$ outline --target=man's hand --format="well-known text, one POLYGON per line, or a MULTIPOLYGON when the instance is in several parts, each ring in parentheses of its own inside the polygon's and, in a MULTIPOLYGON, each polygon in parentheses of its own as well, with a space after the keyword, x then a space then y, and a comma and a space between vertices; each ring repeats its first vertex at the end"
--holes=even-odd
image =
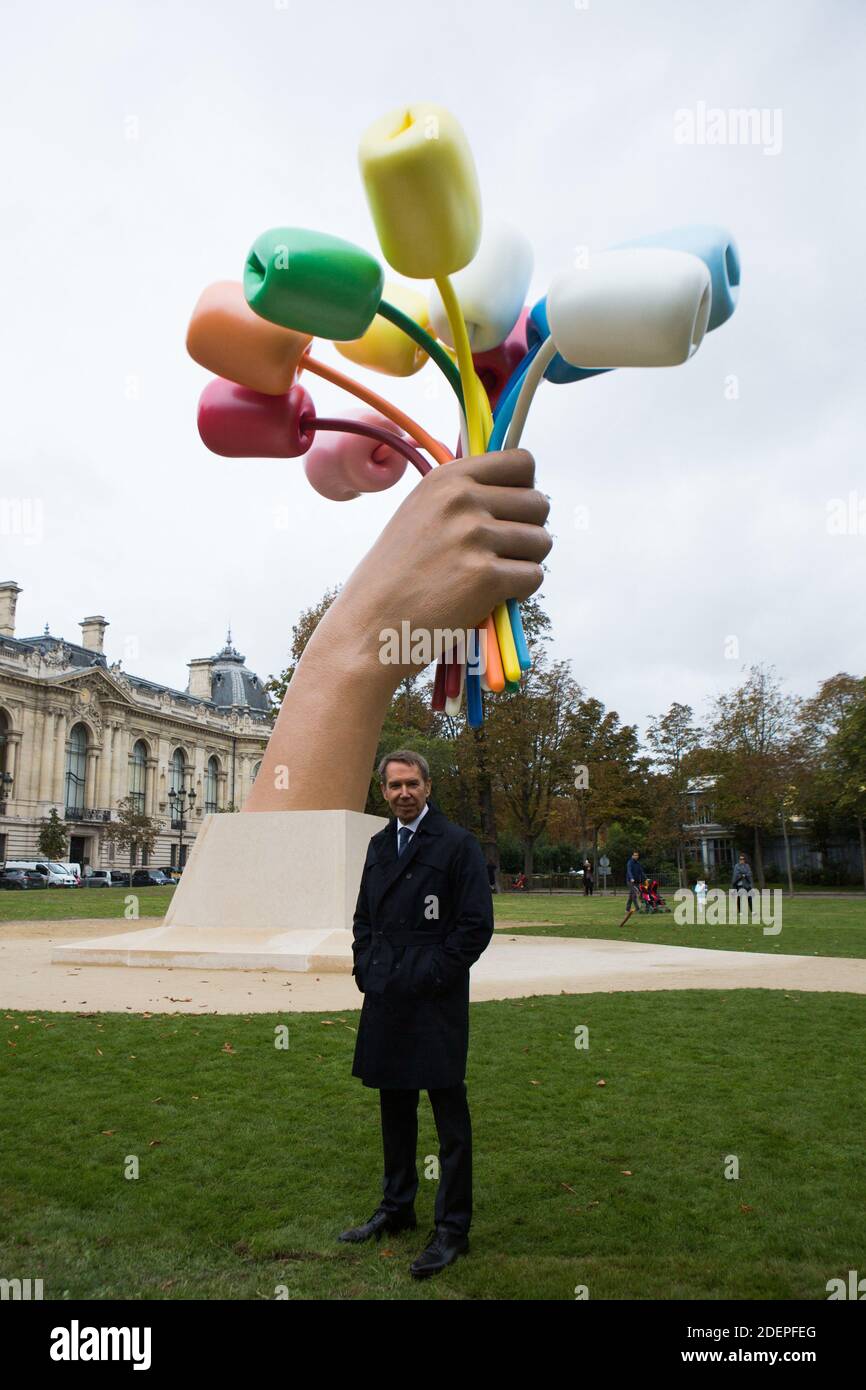
MULTIPOLYGON (((459 460, 433 469, 407 496, 362 562, 356 567, 331 609, 335 619, 351 617, 366 635, 376 655, 382 647, 381 631, 388 628, 400 635, 402 623, 407 620, 413 633, 468 629, 482 625, 497 605, 510 598, 527 599, 543 582, 542 562, 551 549, 552 540, 544 525, 550 512, 547 497, 534 487, 535 462, 526 450, 512 450, 459 460)), ((424 668, 422 663, 389 666, 394 690, 406 676, 424 668)))

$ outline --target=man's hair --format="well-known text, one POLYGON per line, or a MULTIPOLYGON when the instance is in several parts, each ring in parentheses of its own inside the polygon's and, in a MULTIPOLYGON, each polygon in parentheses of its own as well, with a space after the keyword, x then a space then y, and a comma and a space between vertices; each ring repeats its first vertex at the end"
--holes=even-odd
POLYGON ((380 784, 385 785, 387 776, 387 769, 390 762, 397 761, 416 766, 420 771, 422 778, 425 782, 431 780, 429 764, 423 756, 411 750, 405 749, 398 749, 382 758, 378 766, 378 773, 380 784))

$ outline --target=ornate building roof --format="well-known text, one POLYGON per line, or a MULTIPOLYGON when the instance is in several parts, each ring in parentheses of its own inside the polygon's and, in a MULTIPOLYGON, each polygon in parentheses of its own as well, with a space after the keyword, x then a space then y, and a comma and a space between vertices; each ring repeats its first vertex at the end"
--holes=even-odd
POLYGON ((212 659, 211 676, 212 701, 220 708, 239 708, 262 712, 270 711, 271 704, 259 677, 245 666, 245 657, 232 645, 230 628, 225 645, 212 659))

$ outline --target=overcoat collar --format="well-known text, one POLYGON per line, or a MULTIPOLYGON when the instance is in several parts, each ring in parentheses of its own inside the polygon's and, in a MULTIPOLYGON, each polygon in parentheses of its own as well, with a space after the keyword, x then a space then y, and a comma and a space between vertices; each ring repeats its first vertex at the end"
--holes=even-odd
POLYGON ((383 869, 385 876, 383 887, 383 893, 411 861, 423 837, 430 836, 436 837, 442 834, 447 819, 430 797, 427 802, 428 812, 424 815, 403 854, 398 856, 397 852, 396 835, 392 818, 388 825, 374 837, 379 841, 376 847, 378 861, 383 869))

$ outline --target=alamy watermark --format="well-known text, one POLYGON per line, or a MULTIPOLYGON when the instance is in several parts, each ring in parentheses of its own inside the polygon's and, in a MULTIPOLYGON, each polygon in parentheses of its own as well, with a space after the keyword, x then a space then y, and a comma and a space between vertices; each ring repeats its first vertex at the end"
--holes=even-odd
POLYGON ((383 665, 415 665, 426 666, 446 654, 450 661, 466 664, 482 673, 487 670, 487 629, 413 629, 409 620, 403 619, 399 634, 395 628, 381 629, 379 635, 380 644, 379 659, 383 665))
POLYGON ((749 893, 744 890, 714 888, 698 895, 690 889, 677 889, 674 894, 674 920, 677 925, 762 925, 763 935, 778 935, 782 929, 783 897, 781 890, 753 890, 749 893))
POLYGON ((708 107, 705 101, 697 101, 695 108, 679 108, 674 113, 674 142, 680 145, 745 145, 762 146, 764 155, 776 156, 782 151, 782 108, 729 108, 708 107))

